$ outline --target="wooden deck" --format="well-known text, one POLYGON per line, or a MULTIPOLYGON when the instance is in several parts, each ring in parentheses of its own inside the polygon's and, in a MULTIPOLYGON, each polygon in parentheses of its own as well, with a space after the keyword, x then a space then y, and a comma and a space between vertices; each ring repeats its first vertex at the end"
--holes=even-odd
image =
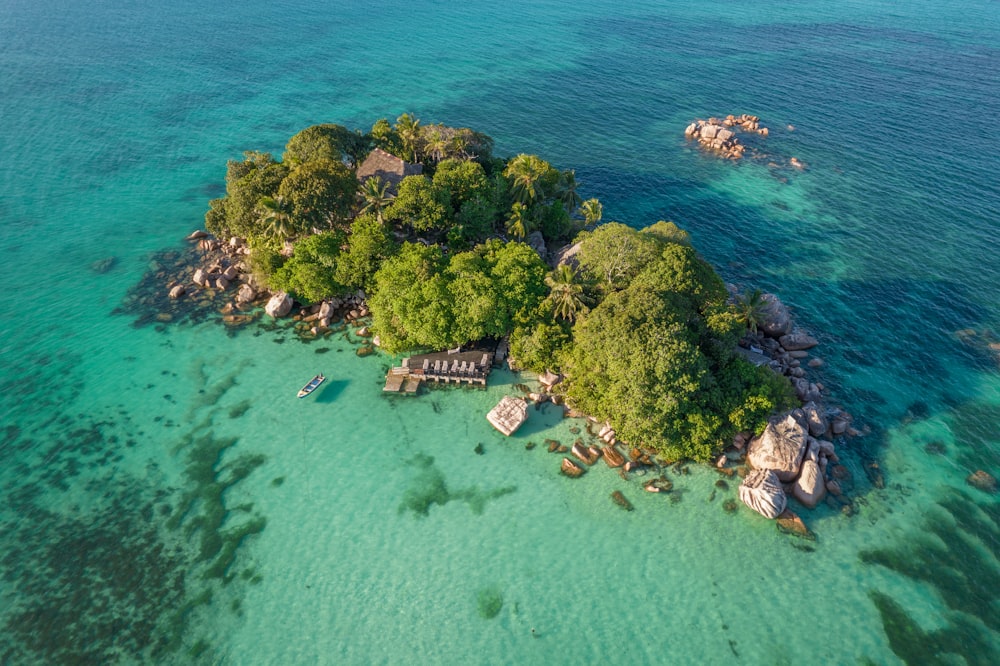
POLYGON ((416 393, 421 381, 431 381, 441 383, 453 383, 485 386, 489 372, 492 368, 493 354, 482 350, 461 352, 440 352, 418 355, 403 359, 401 366, 392 368, 387 375, 384 391, 393 392, 416 393))

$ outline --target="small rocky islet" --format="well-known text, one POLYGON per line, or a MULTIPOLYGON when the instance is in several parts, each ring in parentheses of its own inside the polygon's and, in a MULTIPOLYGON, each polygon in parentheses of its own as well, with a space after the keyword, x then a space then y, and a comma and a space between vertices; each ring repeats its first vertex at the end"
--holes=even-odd
MULTIPOLYGON (((769 155, 753 143, 739 137, 756 137, 765 138, 770 135, 770 129, 762 124, 758 116, 749 114, 729 115, 722 119, 712 117, 705 119, 696 119, 685 128, 684 133, 688 140, 696 141, 702 150, 733 160, 739 160, 746 156, 756 159, 772 159, 769 155)), ((806 165, 795 157, 788 157, 788 165, 796 169, 804 169, 806 165)), ((794 131, 794 126, 789 125, 786 130, 794 131)), ((768 166, 778 166, 773 161, 768 166)))
MULTIPOLYGON (((745 504, 767 518, 796 522, 788 509, 789 496, 808 509, 825 500, 832 507, 853 511, 846 493, 852 489, 850 470, 841 464, 834 441, 858 434, 848 413, 823 405, 823 384, 809 380, 806 371, 823 366, 819 358, 806 359, 818 341, 807 332, 794 328, 788 310, 775 295, 764 295, 759 327, 753 325, 740 342, 739 352, 754 366, 765 366, 787 379, 800 406, 772 416, 765 428, 762 414, 750 426, 758 432, 739 432, 715 461, 715 467, 722 475, 744 477, 738 494, 745 504)), ((372 354, 381 341, 363 322, 370 314, 363 289, 333 297, 311 296, 315 303, 297 304, 289 292, 266 286, 272 279, 250 267, 251 243, 227 230, 234 219, 217 200, 206 217, 208 228, 224 235, 222 239, 200 230, 187 237, 195 251, 166 253, 154 259, 146 277, 126 298, 121 310, 139 314, 136 324, 196 321, 215 316, 232 331, 259 320, 264 328, 289 327, 305 342, 342 332, 353 322, 363 343, 358 355, 372 354), (290 317, 291 326, 277 323, 290 317)), ((563 416, 586 418, 586 428, 595 445, 577 439, 571 447, 548 441, 548 450, 564 455, 559 467, 564 475, 577 479, 602 458, 626 480, 630 475, 654 477, 642 486, 647 492, 671 494, 671 502, 680 499, 666 473, 685 473, 688 469, 656 452, 620 442, 614 426, 570 408, 562 394, 576 398, 572 391, 561 391, 562 375, 548 371, 539 375, 540 391, 527 390, 524 398, 507 397, 486 417, 507 436, 528 418, 527 401, 534 402, 536 410, 550 403, 560 408, 563 416)), ((545 237, 536 229, 529 234, 509 223, 506 231, 528 237, 515 260, 553 269, 546 282, 563 286, 560 295, 570 294, 580 263, 575 251, 589 241, 591 263, 594 251, 605 252, 603 243, 624 241, 655 246, 671 264, 659 264, 660 270, 674 270, 683 265, 706 272, 699 280, 715 273, 696 256, 685 231, 663 221, 637 232, 617 223, 589 226, 578 235, 545 237), (545 244, 563 237, 571 241, 563 250, 549 252, 545 244)), ((738 160, 747 150, 737 133, 766 137, 769 133, 756 116, 745 115, 693 122, 684 133, 705 148, 738 160)), ((514 217, 532 198, 516 188, 528 167, 558 176, 559 188, 574 188, 572 172, 560 173, 535 156, 520 155, 509 162, 492 162, 495 177, 510 179, 514 217)), ((378 148, 354 171, 344 166, 343 180, 357 179, 362 192, 366 189, 365 165, 374 158, 407 164, 378 148)), ((401 331, 382 331, 388 351, 398 350, 407 342, 405 328, 401 331)), ((502 231, 485 242, 498 242, 476 256, 493 257, 510 247, 502 231)), ((337 135, 332 126, 315 126, 293 137, 286 152, 295 155, 296 138, 312 133, 337 135)), ((403 236, 407 261, 418 255, 421 246, 399 228, 392 232, 403 236)), ((246 168, 262 163, 279 164, 268 157, 248 154, 246 168)), ((584 216, 600 222, 600 203, 594 199, 584 216)), ((610 272, 604 276, 611 291, 628 287, 610 272)), ((286 240, 280 255, 294 262, 295 245, 286 240)), ((435 186, 414 167, 416 173, 401 178, 418 179, 424 188, 435 186)), ((263 198, 256 214, 263 215, 277 203, 263 198)), ((449 170, 474 157, 473 153, 456 156, 449 170)), ((715 297, 720 305, 725 301, 725 290, 716 275, 718 285, 715 297)), ((611 498, 622 507, 633 508, 620 492, 611 498)), ((544 192, 546 203, 562 197, 563 193, 544 192)), ((791 394, 779 401, 783 408, 792 403, 791 394)), ((388 292, 393 300, 397 293, 376 289, 374 298, 388 292)), ((693 455, 666 448, 673 457, 693 455)), ((495 333, 506 350, 507 342, 502 331, 495 333)), ((733 303, 739 300, 733 288, 729 288, 733 303)), ((511 368, 517 370, 517 359, 508 359, 511 368)), ((706 459, 705 449, 698 451, 697 459, 706 459)), ((416 238, 425 248, 435 244, 416 238)), ((392 202, 395 191, 382 198, 392 202)), ((536 359, 529 367, 545 366, 536 359)), ((652 434, 637 434, 641 440, 652 434)), ((381 312, 373 300, 372 309, 381 312)))

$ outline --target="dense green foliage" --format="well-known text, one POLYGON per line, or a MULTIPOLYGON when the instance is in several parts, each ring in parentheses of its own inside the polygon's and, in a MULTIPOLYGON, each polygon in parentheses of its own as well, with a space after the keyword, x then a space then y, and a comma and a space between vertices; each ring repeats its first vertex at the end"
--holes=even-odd
POLYGON ((352 224, 347 251, 342 253, 337 261, 336 276, 337 281, 347 286, 369 290, 374 286, 374 276, 380 265, 395 253, 396 247, 385 225, 372 215, 364 214, 358 216, 352 224))
POLYGON ((582 269, 599 282, 606 296, 593 310, 581 313, 572 330, 573 341, 554 359, 569 376, 564 389, 570 402, 582 411, 611 421, 622 440, 655 449, 671 459, 688 458, 705 461, 715 454, 736 431, 760 429, 771 412, 790 405, 791 391, 788 382, 765 369, 756 368, 732 352, 744 325, 726 301, 726 289, 717 274, 692 248, 666 239, 688 240, 661 224, 640 232, 612 223, 584 235, 580 256, 582 269))
POLYGON ((392 352, 415 348, 443 349, 487 337, 497 337, 507 334, 515 325, 527 323, 545 295, 545 266, 537 254, 526 245, 492 240, 466 252, 456 253, 447 260, 439 246, 427 246, 417 243, 405 243, 398 255, 386 260, 375 275, 373 292, 368 299, 373 316, 373 328, 379 333, 383 347, 392 352))
POLYGON ((560 171, 536 155, 521 154, 505 162, 492 156, 492 139, 469 129, 424 124, 405 113, 394 124, 379 119, 366 135, 335 124, 314 125, 291 137, 280 163, 266 153, 246 152, 243 160, 228 162, 225 197, 211 201, 205 224, 215 235, 245 237, 251 250, 247 263, 260 281, 308 303, 364 288, 375 329, 386 351, 448 348, 485 338, 510 337, 511 356, 525 369, 565 371, 569 379, 559 385, 572 407, 611 422, 622 440, 654 449, 671 458, 709 459, 737 431, 760 430, 770 414, 791 404, 792 392, 786 379, 751 365, 733 352, 739 335, 758 321, 762 302, 755 292, 730 305, 721 279, 692 247, 688 233, 664 220, 640 231, 616 222, 599 225, 604 210, 598 199, 581 199, 574 171, 560 171), (405 177, 398 185, 374 176, 359 184, 354 169, 374 146, 423 166, 423 174, 405 177), (551 272, 536 252, 522 241, 538 230, 548 243, 579 241, 578 267, 561 265, 551 272))
POLYGON ((272 288, 286 291, 301 300, 307 302, 316 302, 327 296, 343 292, 344 288, 336 279, 338 258, 343 237, 342 232, 326 232, 309 236, 296 243, 294 254, 279 268, 273 272, 270 281, 272 288))

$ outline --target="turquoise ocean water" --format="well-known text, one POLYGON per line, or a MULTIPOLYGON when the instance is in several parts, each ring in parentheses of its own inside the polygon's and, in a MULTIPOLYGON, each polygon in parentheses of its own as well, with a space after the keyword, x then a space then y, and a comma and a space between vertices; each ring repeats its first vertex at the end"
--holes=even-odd
POLYGON ((690 2, 441 1, 145 3, 6 0, 0 8, 0 663, 444 664, 623 663, 997 663, 1000 659, 1000 509, 995 498, 964 483, 976 468, 1000 476, 1000 367, 989 343, 1000 342, 1000 130, 1000 10, 992 0, 690 2), (411 400, 382 397, 381 381, 391 359, 355 356, 356 339, 302 344, 286 331, 251 328, 232 336, 212 322, 133 327, 133 317, 113 313, 159 250, 176 249, 223 187, 225 161, 251 148, 279 153, 290 134, 315 122, 361 127, 406 111, 426 121, 473 127, 496 138, 498 154, 533 152, 576 172, 584 193, 604 201, 605 217, 638 226, 669 218, 691 231, 697 247, 729 281, 777 291, 821 342, 822 382, 870 434, 841 444, 856 483, 856 515, 848 518, 826 507, 802 514, 818 536, 811 542, 789 538, 744 508, 732 516, 721 505, 736 494, 706 468, 675 475, 674 501, 651 495, 602 468, 572 482, 557 475, 558 458, 526 442, 571 438, 574 424, 541 410, 510 440, 493 431, 482 415, 524 378, 499 372, 486 391, 436 390, 411 400), (683 129, 694 117, 754 113, 773 131, 760 145, 771 157, 737 164, 707 158, 684 142, 683 129), (294 390, 319 370, 332 378, 313 400, 295 400, 294 390), (626 514, 607 497, 621 489, 636 507, 626 514), (786 166, 792 155, 808 165, 803 172, 786 166))

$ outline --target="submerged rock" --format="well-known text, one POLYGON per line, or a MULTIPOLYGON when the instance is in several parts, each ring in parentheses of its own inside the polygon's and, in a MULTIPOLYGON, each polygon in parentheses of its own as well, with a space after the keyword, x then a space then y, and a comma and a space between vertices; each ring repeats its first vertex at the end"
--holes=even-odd
POLYGON ((966 480, 969 485, 982 491, 993 494, 997 492, 998 488, 998 484, 997 479, 990 474, 983 470, 978 470, 968 476, 966 480))
POLYGON ((787 499, 778 477, 772 470, 758 469, 749 473, 740 486, 738 491, 740 499, 749 507, 769 519, 777 518, 786 508, 787 499))
POLYGON ((621 492, 617 490, 611 493, 611 497, 612 501, 619 506, 628 511, 632 511, 634 508, 632 504, 624 496, 621 492))
POLYGON ((777 518, 777 526, 779 530, 785 533, 809 539, 815 539, 815 535, 810 531, 798 515, 786 508, 777 518))

